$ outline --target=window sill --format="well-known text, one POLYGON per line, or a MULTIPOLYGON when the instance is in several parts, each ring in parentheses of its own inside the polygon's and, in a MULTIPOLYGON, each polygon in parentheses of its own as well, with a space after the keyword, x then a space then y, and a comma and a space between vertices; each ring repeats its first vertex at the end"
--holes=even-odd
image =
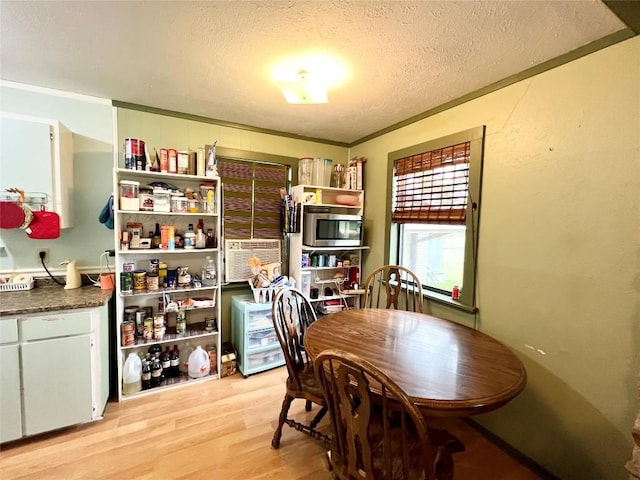
POLYGON ((467 313, 475 314, 478 310, 476 306, 470 306, 462 303, 453 299, 447 295, 429 291, 430 292, 424 292, 424 297, 428 300, 434 301, 440 304, 457 309, 463 311, 467 313))

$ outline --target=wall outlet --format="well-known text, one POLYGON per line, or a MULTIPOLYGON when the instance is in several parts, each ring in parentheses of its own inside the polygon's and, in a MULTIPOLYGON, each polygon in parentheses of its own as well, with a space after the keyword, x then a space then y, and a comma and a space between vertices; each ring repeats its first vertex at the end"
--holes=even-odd
POLYGON ((50 258, 49 253, 49 249, 45 248, 39 248, 37 252, 37 260, 38 264, 41 264, 42 260, 41 259, 41 253, 44 253, 44 258, 43 260, 45 264, 49 262, 50 258))

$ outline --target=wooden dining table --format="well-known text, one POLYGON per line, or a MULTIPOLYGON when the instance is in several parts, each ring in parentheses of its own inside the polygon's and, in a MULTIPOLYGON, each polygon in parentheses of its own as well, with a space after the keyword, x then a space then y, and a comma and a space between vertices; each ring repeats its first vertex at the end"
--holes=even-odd
POLYGON ((447 320, 424 314, 388 309, 352 309, 330 314, 317 320, 305 331, 304 342, 305 348, 312 359, 326 349, 339 349, 359 356, 382 370, 400 386, 420 409, 425 416, 465 416, 489 412, 505 405, 522 391, 526 383, 526 371, 520 359, 506 346, 490 336, 479 331, 447 320))

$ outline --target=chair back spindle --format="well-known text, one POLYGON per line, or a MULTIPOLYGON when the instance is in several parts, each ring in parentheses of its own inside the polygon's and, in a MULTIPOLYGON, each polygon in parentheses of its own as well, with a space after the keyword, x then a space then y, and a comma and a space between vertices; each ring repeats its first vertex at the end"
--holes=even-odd
POLYGON ((423 313, 423 292, 421 282, 417 275, 407 268, 399 265, 385 265, 377 269, 369 275, 365 284, 365 299, 364 306, 367 308, 390 308, 423 313))

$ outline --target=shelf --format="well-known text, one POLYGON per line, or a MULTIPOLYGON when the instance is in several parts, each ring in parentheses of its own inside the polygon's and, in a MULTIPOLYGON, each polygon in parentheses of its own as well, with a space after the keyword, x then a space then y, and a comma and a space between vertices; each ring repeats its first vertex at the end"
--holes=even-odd
POLYGON ((199 216, 218 216, 218 212, 171 212, 161 211, 139 210, 117 210, 117 213, 121 215, 151 215, 156 216, 160 215, 165 216, 192 216, 190 217, 199 216))
POLYGON ((179 377, 172 377, 165 379, 162 385, 152 388, 144 390, 131 394, 122 395, 122 400, 127 400, 153 394, 163 390, 166 390, 180 386, 184 386, 189 384, 193 385, 196 382, 201 382, 220 378, 219 377, 219 373, 217 372, 198 378, 190 378, 187 373, 180 372, 179 377))
MULTIPOLYGON (((221 286, 219 281, 215 286, 194 286, 185 282, 172 288, 164 288, 161 281, 158 290, 141 290, 134 290, 130 293, 121 293, 119 280, 114 292, 115 304, 115 333, 113 342, 116 349, 114 364, 117 381, 117 397, 119 401, 162 393, 172 388, 220 378, 223 325, 221 310, 221 286), (185 373, 166 379, 161 386, 126 395, 124 391, 123 376, 124 363, 129 354, 145 351, 153 345, 171 346, 176 343, 182 352, 190 344, 215 345, 217 371, 201 378, 192 379, 185 373), (132 310, 127 311, 127 307, 135 307, 137 324, 140 329, 138 312, 144 311, 144 319, 162 313, 166 314, 169 325, 165 324, 165 332, 161 339, 144 339, 141 335, 132 340, 128 329, 122 329, 123 323, 131 318, 132 310), (188 312, 186 333, 176 334, 177 310, 173 308, 169 312, 162 296, 170 296, 172 301, 183 305, 179 312, 188 312), (214 318, 218 329, 206 332, 204 321, 212 322, 214 318), (130 341, 132 345, 121 345, 130 341)), ((210 229, 217 240, 221 239, 221 223, 222 217, 221 198, 222 190, 220 176, 192 175, 174 173, 145 171, 122 168, 121 158, 122 152, 114 151, 114 166, 112 173, 114 200, 114 217, 115 271, 118 281, 124 269, 156 270, 150 261, 156 259, 169 265, 168 271, 181 267, 187 268, 192 277, 201 275, 201 269, 207 257, 211 257, 220 276, 223 271, 220 243, 208 243, 216 248, 175 248, 171 250, 158 248, 123 248, 121 242, 123 232, 129 231, 129 239, 133 238, 134 222, 141 225, 144 242, 135 246, 151 246, 148 237, 154 233, 153 225, 173 225, 178 233, 183 234, 188 224, 195 226, 200 218, 204 221, 204 233, 210 229), (143 196, 142 205, 145 209, 134 210, 139 204, 135 202, 121 204, 118 194, 121 181, 139 181, 140 191, 154 182, 167 184, 185 194, 190 190, 205 195, 207 202, 191 203, 192 209, 181 208, 177 211, 169 211, 166 196, 154 199, 155 208, 165 211, 150 210, 143 196), (204 186, 212 186, 205 193, 204 186), (132 208, 126 210, 122 206, 132 208)))
MULTIPOLYGON (((301 247, 303 252, 326 251, 343 251, 362 250, 366 250, 370 248, 369 246, 362 246, 340 247, 316 247, 308 246, 303 244, 301 247)), ((340 267, 335 267, 338 268, 340 267)))
POLYGON ((329 208, 334 209, 338 208, 347 209, 352 209, 359 210, 363 207, 360 205, 346 205, 342 204, 322 203, 304 203, 303 205, 305 209, 317 207, 318 208, 329 208))
POLYGON ((123 350, 129 350, 147 346, 164 344, 196 338, 208 337, 212 337, 219 334, 219 330, 209 332, 204 329, 204 324, 202 323, 187 325, 187 332, 184 334, 175 334, 175 327, 169 327, 170 331, 164 335, 162 339, 151 339, 147 340, 138 338, 133 345, 121 346, 119 347, 123 350))
POLYGON ((216 176, 212 177, 192 175, 145 171, 121 168, 117 168, 116 173, 120 176, 147 178, 152 178, 160 180, 166 180, 170 179, 175 180, 184 180, 208 182, 216 182, 220 181, 220 177, 216 176))
POLYGON ((216 253, 220 250, 217 248, 193 249, 186 249, 182 248, 171 250, 160 249, 154 248, 156 249, 135 249, 119 250, 116 252, 120 255, 128 255, 151 254, 164 254, 205 253, 216 253))
MULTIPOLYGON (((202 291, 213 290, 217 290, 219 286, 210 286, 208 287, 190 287, 162 288, 154 291, 144 290, 134 293, 120 293, 120 297, 127 297, 127 298, 143 296, 149 296, 166 294, 202 291)), ((214 308, 212 307, 204 307, 207 308, 214 308)))

